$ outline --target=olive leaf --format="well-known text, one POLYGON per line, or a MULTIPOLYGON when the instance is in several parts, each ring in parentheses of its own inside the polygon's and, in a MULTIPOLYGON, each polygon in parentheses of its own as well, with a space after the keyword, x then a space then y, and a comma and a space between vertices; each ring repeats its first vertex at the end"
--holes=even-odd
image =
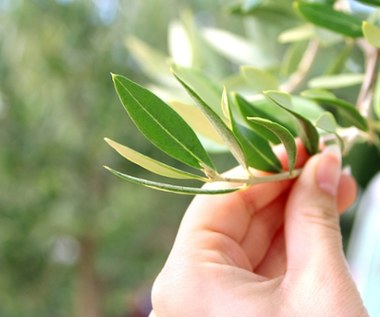
POLYGON ((221 194, 230 193, 244 188, 244 184, 243 186, 216 189, 198 188, 182 186, 175 185, 164 183, 147 180, 128 175, 115 170, 107 166, 103 166, 113 174, 117 176, 122 179, 134 184, 142 185, 146 187, 162 191, 180 194, 196 195, 197 194, 221 194))
POLYGON ((329 133, 330 133, 334 134, 336 138, 339 142, 342 153, 344 150, 344 143, 342 139, 337 132, 337 128, 338 126, 334 116, 329 112, 325 112, 321 114, 321 115, 316 121, 315 123, 316 127, 317 127, 329 133))
POLYGON ((256 90, 254 91, 260 92, 264 90, 270 90, 277 89, 279 86, 279 81, 272 74, 267 71, 262 70, 255 67, 249 66, 242 66, 241 68, 241 72, 243 76, 247 82, 249 84, 256 90))
POLYGON ((274 153, 268 141, 263 138, 252 130, 248 129, 239 123, 232 109, 232 102, 226 88, 223 93, 222 106, 224 108, 230 124, 231 129, 237 139, 242 146, 246 161, 248 166, 260 170, 271 172, 280 172, 282 168, 281 164, 277 157, 274 153))
POLYGON ((310 88, 317 89, 335 89, 353 86, 358 85, 362 83, 364 78, 364 74, 338 74, 336 75, 327 75, 316 77, 310 80, 308 84, 310 88))
POLYGON ((149 140, 158 148, 169 155, 186 164, 195 168, 200 169, 206 166, 213 169, 213 164, 207 153, 201 144, 195 133, 189 126, 172 108, 151 92, 123 76, 112 74, 112 76, 117 93, 124 107, 133 121, 139 129, 145 136, 149 140))
POLYGON ((370 23, 366 21, 364 21, 362 26, 363 30, 364 36, 368 43, 372 45, 377 48, 380 48, 380 28, 377 26, 370 23))
POLYGON ((333 115, 329 112, 325 112, 316 120, 315 124, 318 128, 322 129, 327 132, 332 133, 336 133, 337 128, 337 124, 335 119, 333 115))
POLYGON ((313 99, 321 104, 335 107, 340 115, 350 124, 355 126, 360 129, 364 131, 368 131, 368 123, 366 119, 361 115, 354 105, 344 100, 338 98, 332 93, 327 91, 321 90, 306 90, 301 93, 301 95, 307 98, 313 99))
POLYGON ((263 97, 250 102, 240 95, 234 93, 236 104, 242 116, 250 127, 256 132, 269 141, 274 144, 278 144, 278 138, 271 132, 266 129, 262 129, 259 125, 251 125, 251 122, 246 118, 251 117, 258 117, 270 120, 271 121, 276 122, 282 126, 286 127, 292 134, 293 136, 297 136, 297 129, 291 114, 279 107, 268 99, 263 97))
POLYGON ((380 0, 355 0, 357 1, 364 4, 375 6, 380 6, 380 0))
POLYGON ((217 85, 209 78, 205 74, 198 70, 193 68, 186 67, 182 67, 178 65, 172 65, 170 70, 175 77, 179 78, 195 91, 196 91, 199 96, 213 111, 219 115, 222 115, 220 107, 220 100, 222 93, 222 88, 217 85))
POLYGON ((122 156, 128 160, 156 174, 167 177, 177 179, 192 179, 207 182, 207 178, 194 174, 183 171, 170 166, 146 156, 128 147, 120 144, 110 139, 106 138, 105 137, 105 141, 116 151, 122 156))
POLYGON ((173 68, 173 74, 176 78, 186 90, 189 94, 194 99, 210 122, 215 128, 223 139, 225 143, 239 164, 246 168, 247 168, 247 162, 245 161, 245 157, 244 152, 241 145, 232 132, 221 118, 194 90, 182 77, 181 74, 176 73, 173 68))
POLYGON ((314 24, 318 26, 350 37, 357 38, 363 36, 361 24, 361 20, 349 14, 339 11, 335 10, 331 4, 322 3, 318 2, 312 2, 304 1, 300 0, 295 2, 294 5, 295 9, 306 19, 314 24))
POLYGON ((297 153, 297 149, 294 137, 293 136, 288 129, 282 126, 275 122, 266 119, 255 117, 249 117, 248 120, 252 123, 250 124, 258 125, 264 129, 266 129, 275 135, 283 144, 287 153, 288 159, 289 170, 290 174, 293 170, 296 162, 297 153))
POLYGON ((287 43, 303 41, 308 40, 314 36, 315 34, 315 28, 313 25, 309 24, 304 24, 300 26, 299 26, 286 30, 279 35, 278 39, 280 43, 287 43))
POLYGON ((169 101, 168 103, 188 124, 192 127, 194 131, 207 138, 219 145, 225 145, 223 140, 199 108, 179 101, 169 101))
POLYGON ((305 146, 309 154, 314 154, 318 152, 319 138, 318 132, 311 122, 303 116, 292 110, 292 102, 291 97, 289 94, 277 91, 268 91, 263 94, 276 104, 287 111, 295 117, 297 124, 297 128, 299 135, 305 146))

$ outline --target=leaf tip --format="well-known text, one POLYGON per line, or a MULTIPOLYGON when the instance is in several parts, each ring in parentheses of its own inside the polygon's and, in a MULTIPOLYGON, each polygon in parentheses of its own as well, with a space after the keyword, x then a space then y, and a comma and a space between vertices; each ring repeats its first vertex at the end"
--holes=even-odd
POLYGON ((117 74, 110 72, 111 77, 113 82, 115 82, 116 76, 117 78, 117 74))

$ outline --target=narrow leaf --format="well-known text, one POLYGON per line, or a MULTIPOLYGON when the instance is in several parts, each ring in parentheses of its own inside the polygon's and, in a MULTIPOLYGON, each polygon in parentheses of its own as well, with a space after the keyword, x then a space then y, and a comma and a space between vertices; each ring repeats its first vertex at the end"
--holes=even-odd
POLYGON ((167 103, 188 123, 192 127, 194 131, 211 140, 219 145, 225 145, 223 140, 202 112, 199 107, 193 105, 189 105, 178 101, 171 101, 167 103))
POLYGON ((355 0, 361 3, 374 6, 379 6, 380 8, 380 0, 355 0))
POLYGON ((323 105, 326 105, 335 107, 340 115, 347 121, 347 123, 355 126, 360 129, 364 131, 368 131, 368 125, 367 121, 358 111, 355 106, 342 99, 338 99, 335 95, 330 92, 325 91, 321 90, 308 90, 303 92, 302 91, 302 96, 312 99, 318 102, 323 105))
POLYGON ((329 112, 324 112, 317 120, 315 124, 317 127, 327 132, 332 133, 336 133, 337 125, 337 124, 333 115, 329 112))
POLYGON ((151 181, 139 178, 122 173, 115 170, 109 167, 105 166, 105 168, 115 175, 122 179, 134 184, 142 185, 146 187, 162 191, 180 194, 196 195, 199 194, 224 194, 233 192, 245 188, 243 186, 228 188, 214 189, 198 188, 181 186, 163 183, 151 181))
POLYGON ((316 2, 309 2, 300 0, 302 1, 296 1, 294 5, 297 11, 306 19, 316 25, 320 27, 325 28, 330 30, 350 37, 357 38, 362 36, 361 20, 349 14, 339 11, 335 10, 331 4, 328 4, 316 2))
POLYGON ((344 151, 344 142, 337 132, 337 123, 333 115, 329 112, 324 112, 318 119, 315 124, 317 127, 329 133, 331 133, 335 135, 340 145, 342 152, 344 151))
POLYGON ((243 146, 247 161, 249 166, 258 170, 270 172, 279 172, 282 170, 282 166, 276 155, 274 154, 273 150, 268 141, 252 130, 247 128, 241 124, 237 124, 234 130, 234 134, 238 137, 239 141, 243 146))
POLYGON ((259 99, 254 100, 250 102, 248 101, 239 94, 235 94, 235 99, 239 109, 243 117, 248 124, 252 128, 263 137, 268 140, 273 144, 277 144, 278 139, 273 133, 268 131, 264 129, 260 129, 258 125, 251 126, 249 120, 246 119, 249 117, 258 117, 270 120, 276 122, 281 125, 286 127, 294 136, 297 134, 297 129, 294 123, 293 116, 286 111, 276 105, 266 98, 262 97, 259 99))
POLYGON ((286 150, 288 158, 289 170, 290 174, 293 170, 296 162, 297 150, 295 141, 293 136, 288 129, 282 126, 275 122, 266 119, 255 117, 251 117, 247 119, 252 123, 250 124, 255 124, 260 126, 265 129, 266 129, 276 135, 276 136, 283 144, 286 150))
POLYGON ((213 167, 211 160, 192 129, 188 125, 173 109, 151 92, 126 78, 120 75, 113 75, 113 79, 116 90, 124 107, 133 121, 142 133, 156 146, 164 152, 182 162, 198 169, 205 166, 213 167))
POLYGON ((295 118, 298 125, 298 132, 300 137, 309 153, 310 154, 314 154, 318 152, 319 138, 318 132, 311 122, 303 116, 292 110, 291 111, 292 106, 292 102, 291 97, 289 94, 276 91, 268 91, 264 93, 266 97, 267 97, 279 106, 287 111, 292 114, 295 118))
POLYGON ((368 21, 364 21, 363 24, 363 30, 364 36, 368 43, 374 46, 375 47, 380 48, 380 29, 379 27, 367 22, 368 21))
POLYGON ((193 88, 188 85, 179 74, 173 72, 174 75, 181 84, 186 90, 189 94, 197 103, 210 122, 215 128, 223 139, 225 143, 228 147, 231 152, 238 162, 241 165, 246 168, 247 166, 245 160, 244 153, 238 141, 233 134, 231 130, 227 127, 225 123, 209 105, 195 92, 193 88))
POLYGON ((230 97, 226 90, 225 91, 223 96, 224 104, 229 120, 232 131, 242 147, 247 165, 253 168, 270 172, 280 172, 282 168, 281 164, 277 157, 274 153, 268 141, 267 141, 253 131, 246 128, 239 123, 233 111, 232 110, 230 97))
POLYGON ((319 89, 335 89, 353 86, 361 84, 364 78, 364 74, 353 74, 345 74, 331 75, 316 77, 310 80, 308 84, 310 88, 319 89))
POLYGON ((262 70, 258 68, 250 66, 242 66, 241 69, 243 76, 247 82, 256 92, 261 92, 264 90, 272 90, 277 89, 279 85, 279 81, 270 73, 264 70, 262 70))
POLYGON ((207 178, 202 177, 198 175, 186 172, 167 165, 163 163, 146 156, 130 148, 120 144, 110 139, 106 138, 105 137, 105 141, 116 151, 122 156, 128 160, 156 174, 167 177, 177 179, 193 179, 205 182, 207 181, 207 178))
POLYGON ((288 43, 302 41, 308 40, 314 36, 315 36, 315 28, 313 25, 309 24, 303 24, 303 25, 293 28, 286 30, 279 35, 278 39, 280 43, 288 43))
POLYGON ((171 72, 182 79, 185 83, 195 91, 205 103, 211 107, 213 111, 220 115, 221 115, 220 102, 220 97, 222 94, 222 88, 217 85, 213 82, 211 78, 208 78, 205 74, 198 70, 193 68, 182 67, 178 65, 172 65, 171 72))
MULTIPOLYGON (((380 120, 380 80, 378 80, 376 84, 375 90, 374 103, 374 111, 378 119, 380 120)), ((380 79, 380 74, 378 74, 378 75, 380 79)))

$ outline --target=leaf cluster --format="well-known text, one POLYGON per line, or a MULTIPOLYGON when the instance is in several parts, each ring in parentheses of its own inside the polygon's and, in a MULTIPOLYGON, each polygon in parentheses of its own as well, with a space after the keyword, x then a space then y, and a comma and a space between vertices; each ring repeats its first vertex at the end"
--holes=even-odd
MULTIPOLYGON (((379 47, 380 28, 376 24, 372 14, 365 22, 351 12, 342 10, 335 1, 313 1, 299 0, 280 5, 273 1, 247 0, 241 5, 231 8, 231 12, 245 19, 271 13, 282 13, 287 15, 290 21, 297 21, 296 26, 277 34, 277 40, 286 46, 284 66, 271 62, 260 67, 248 59, 260 55, 260 50, 250 49, 248 40, 220 30, 204 29, 199 37, 241 67, 239 73, 226 77, 222 80, 215 80, 196 68, 187 60, 185 64, 180 61, 170 62, 171 77, 160 67, 152 79, 165 78, 164 84, 176 93, 174 100, 166 102, 150 89, 145 88, 121 75, 112 75, 116 91, 126 111, 141 133, 157 148, 184 165, 179 169, 156 160, 109 139, 107 143, 128 160, 155 174, 172 179, 189 180, 219 184, 200 188, 142 179, 107 168, 114 174, 130 182, 165 191, 188 194, 215 194, 232 192, 253 184, 296 177, 300 171, 295 169, 297 158, 296 138, 300 138, 310 155, 316 154, 324 143, 336 142, 340 144, 343 153, 347 153, 354 142, 365 140, 378 142, 374 115, 379 115, 379 106, 375 82, 377 73, 378 55, 368 54, 379 47), (241 178, 229 178, 218 171, 210 153, 210 148, 228 151, 245 172, 245 176, 241 178), (342 47, 340 55, 324 74, 310 77, 310 69, 323 48, 338 44, 342 47), (363 67, 363 73, 353 71, 346 73, 347 64, 356 49, 362 49, 366 63, 363 67), (340 88, 360 86, 357 105, 338 95, 340 88), (272 147, 281 143, 286 151, 289 167, 285 172, 272 147), (215 41, 217 37, 232 45, 224 45, 215 41), (268 172, 267 176, 258 176, 256 171, 268 172), (245 56, 248 63, 240 65, 245 56), (235 58, 240 51, 244 57, 235 58), (369 110, 363 107, 367 102, 369 110), (187 91, 187 98, 182 94, 187 91)), ((129 39, 127 46, 139 56, 142 65, 164 65, 164 57, 136 39, 129 39)), ((375 6, 380 6, 377 0, 361 2, 375 6)), ((186 33, 186 24, 181 30, 183 37, 186 33)), ((190 53, 185 56, 194 56, 190 53)))

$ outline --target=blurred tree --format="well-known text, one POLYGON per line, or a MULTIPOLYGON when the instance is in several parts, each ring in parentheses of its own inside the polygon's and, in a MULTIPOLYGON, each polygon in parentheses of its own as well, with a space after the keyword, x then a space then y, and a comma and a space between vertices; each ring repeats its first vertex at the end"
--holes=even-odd
POLYGON ((122 71, 133 77, 144 80, 134 62, 127 54, 124 43, 127 34, 132 32, 165 50, 167 24, 180 10, 183 4, 173 1, 148 1, 55 0, 9 1, 1 0, 0 5, 0 270, 0 316, 79 316, 83 317, 117 316, 128 310, 128 298, 133 298, 133 291, 156 274, 169 246, 175 227, 188 200, 172 195, 167 196, 118 182, 101 167, 106 163, 123 168, 134 169, 112 154, 102 140, 105 135, 120 140, 128 139, 128 143, 142 150, 145 143, 130 124, 117 100, 109 75, 110 71, 122 71))

